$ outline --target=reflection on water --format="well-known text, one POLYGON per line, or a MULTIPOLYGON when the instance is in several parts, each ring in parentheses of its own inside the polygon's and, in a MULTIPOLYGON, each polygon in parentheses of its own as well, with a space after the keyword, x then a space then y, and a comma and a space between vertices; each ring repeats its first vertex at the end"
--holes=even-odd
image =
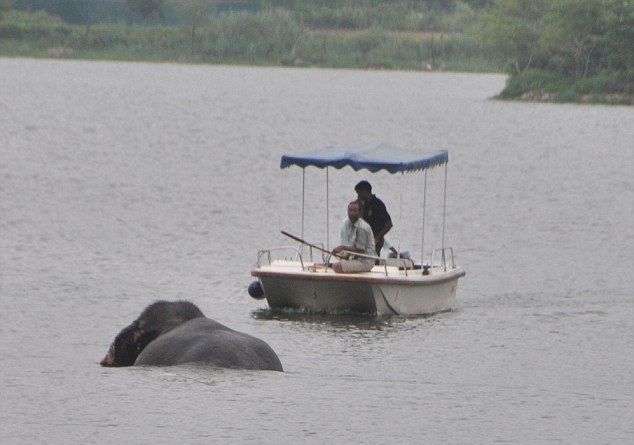
MULTIPOLYGON (((267 308, 261 308, 251 312, 252 317, 259 320, 272 320, 295 323, 302 325, 306 323, 318 325, 325 325, 336 329, 359 330, 382 330, 401 325, 408 320, 399 316, 371 316, 367 314, 335 313, 327 314, 298 310, 274 310, 267 308)), ((428 318, 430 316, 422 316, 418 319, 428 318)))

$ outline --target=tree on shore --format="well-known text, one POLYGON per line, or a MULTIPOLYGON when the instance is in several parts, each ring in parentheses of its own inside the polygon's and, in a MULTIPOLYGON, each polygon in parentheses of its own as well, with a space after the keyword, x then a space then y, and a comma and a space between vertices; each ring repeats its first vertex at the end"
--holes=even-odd
POLYGON ((191 28, 191 50, 194 51, 197 27, 200 27, 209 22, 211 14, 216 6, 217 0, 181 0, 177 5, 177 13, 180 22, 191 28))
POLYGON ((126 7, 132 12, 138 15, 145 21, 154 13, 158 14, 159 16, 163 16, 164 12, 164 0, 125 0, 126 7))
POLYGON ((534 60, 540 48, 540 37, 543 31, 543 12, 552 0, 498 0, 491 9, 486 10, 481 14, 477 33, 488 50, 502 57, 510 66, 514 74, 521 75, 532 66, 534 60))
POLYGON ((615 69, 624 70, 630 72, 634 71, 634 0, 608 0, 606 6, 604 13, 607 24, 605 35, 605 63, 609 69, 615 69))
POLYGON ((481 13, 479 20, 478 34, 489 51, 499 54, 508 62, 512 75, 521 75, 531 68, 538 68, 556 72, 578 79, 583 79, 603 69, 618 70, 632 70, 634 62, 634 0, 497 0, 491 8, 481 13))
POLYGON ((597 66, 601 63, 601 55, 593 56, 597 47, 605 38, 608 24, 603 13, 605 6, 602 2, 594 0, 560 0, 553 2, 545 14, 545 23, 541 41, 543 50, 550 55, 550 65, 557 70, 578 80, 587 78, 592 65, 597 66))
POLYGON ((3 13, 10 10, 12 5, 11 2, 11 0, 0 0, 0 17, 1 17, 3 13))
POLYGON ((577 98, 594 94, 617 95, 622 103, 630 103, 634 95, 634 0, 496 0, 491 8, 481 13, 479 19, 479 35, 488 50, 503 57, 507 62, 511 76, 502 97, 517 97, 527 93, 537 97, 554 97, 558 100, 573 101, 577 98))

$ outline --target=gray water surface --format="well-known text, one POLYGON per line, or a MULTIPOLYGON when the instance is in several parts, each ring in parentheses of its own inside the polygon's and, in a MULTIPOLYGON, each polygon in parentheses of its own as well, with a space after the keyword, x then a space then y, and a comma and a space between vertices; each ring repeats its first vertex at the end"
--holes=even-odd
MULTIPOLYGON (((489 99, 503 89, 504 76, 402 72, 264 68, 0 59, 0 440, 3 444, 184 443, 527 444, 631 444, 634 440, 634 273, 634 108, 498 102, 489 99), (289 244, 279 230, 300 233, 301 170, 279 171, 279 156, 334 145, 380 142, 450 151, 446 240, 467 272, 458 289, 458 305, 453 311, 419 319, 338 317, 270 313, 265 303, 249 299, 246 290, 258 248, 289 244), (115 334, 155 299, 191 299, 209 317, 265 340, 278 352, 286 373, 207 369, 199 366, 106 369, 98 366, 115 334)), ((329 220, 325 221, 324 171, 308 172, 306 238, 335 244, 340 223, 358 178, 368 178, 396 220, 391 240, 417 255, 422 243, 415 226, 420 221, 421 184, 404 177, 330 171, 329 220)), ((442 187, 430 176, 430 215, 442 204, 442 187)), ((439 220, 430 220, 424 251, 438 246, 439 220)))

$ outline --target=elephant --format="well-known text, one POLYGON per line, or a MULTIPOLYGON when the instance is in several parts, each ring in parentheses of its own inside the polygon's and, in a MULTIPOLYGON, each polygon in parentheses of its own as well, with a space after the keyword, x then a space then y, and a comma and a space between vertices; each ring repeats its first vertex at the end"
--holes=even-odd
POLYGON ((106 367, 147 366, 170 366, 188 363, 203 363, 214 367, 259 370, 283 371, 283 367, 276 353, 266 342, 250 335, 233 330, 212 319, 207 318, 193 303, 185 301, 158 301, 148 306, 132 324, 126 327, 116 336, 100 365, 106 367))

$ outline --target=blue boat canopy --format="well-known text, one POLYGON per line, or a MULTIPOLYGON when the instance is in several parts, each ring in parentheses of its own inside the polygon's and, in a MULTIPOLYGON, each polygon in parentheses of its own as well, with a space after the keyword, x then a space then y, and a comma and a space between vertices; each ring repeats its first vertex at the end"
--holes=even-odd
POLYGON ((295 165, 301 167, 313 166, 318 168, 333 167, 339 169, 350 165, 355 171, 365 169, 374 172, 383 170, 393 173, 404 173, 428 169, 444 164, 448 162, 448 152, 444 150, 425 153, 418 150, 408 149, 394 146, 384 143, 354 147, 330 147, 300 155, 284 155, 281 159, 281 169, 295 165))

